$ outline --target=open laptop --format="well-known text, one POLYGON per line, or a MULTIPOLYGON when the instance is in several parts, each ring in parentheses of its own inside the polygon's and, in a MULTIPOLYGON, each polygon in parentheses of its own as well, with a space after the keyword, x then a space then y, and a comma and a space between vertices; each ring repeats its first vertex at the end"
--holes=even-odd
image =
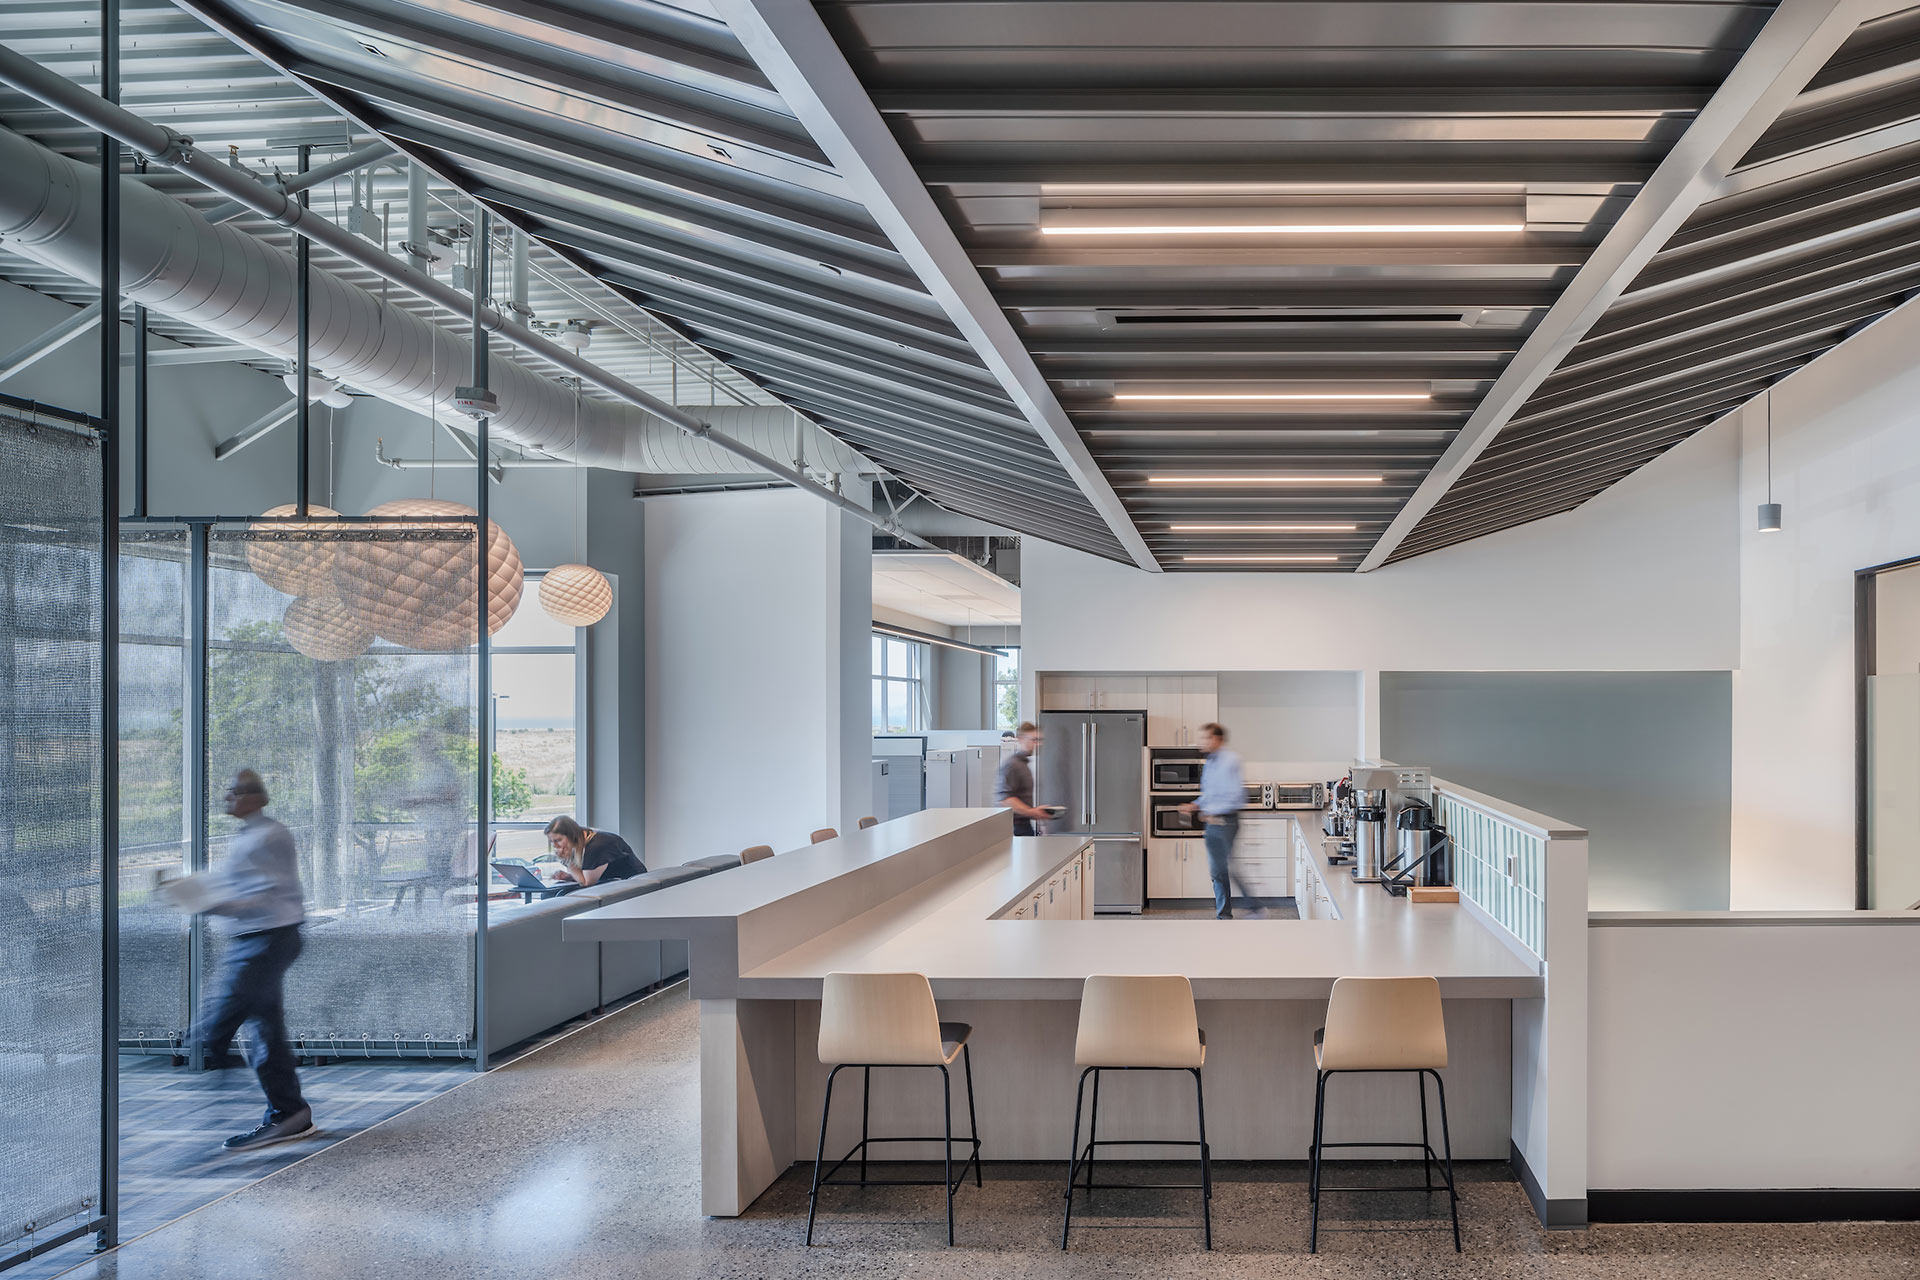
POLYGON ((575 887, 572 883, 563 881, 550 883, 542 879, 529 862, 519 859, 498 859, 491 862, 491 867, 506 880, 513 889, 523 892, 545 892, 560 888, 569 889, 575 887))

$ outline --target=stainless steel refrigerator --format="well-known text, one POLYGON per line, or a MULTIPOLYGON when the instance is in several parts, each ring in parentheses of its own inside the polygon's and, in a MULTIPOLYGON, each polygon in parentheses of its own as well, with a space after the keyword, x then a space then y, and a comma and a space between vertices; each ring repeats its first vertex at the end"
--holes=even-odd
POLYGON ((1038 724, 1046 736, 1036 758, 1036 804, 1063 806, 1064 816, 1047 824, 1048 834, 1089 834, 1095 837, 1094 895, 1096 912, 1141 912, 1145 900, 1144 805, 1143 775, 1146 727, 1143 712, 1050 712, 1041 714, 1038 724))

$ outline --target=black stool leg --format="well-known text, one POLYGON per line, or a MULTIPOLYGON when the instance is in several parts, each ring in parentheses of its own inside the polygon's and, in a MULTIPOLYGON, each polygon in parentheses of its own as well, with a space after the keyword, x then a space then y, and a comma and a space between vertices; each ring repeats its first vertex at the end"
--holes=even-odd
POLYGON ((860 1165, 860 1181, 863 1186, 868 1182, 868 1148, 870 1097, 871 1067, 863 1067, 862 1129, 860 1165))
POLYGON ((1076 1095, 1076 1106, 1070 1150, 1069 1176, 1067 1181, 1061 1247, 1064 1252, 1067 1248, 1071 1221, 1072 1196, 1078 1173, 1081 1147, 1078 1141, 1082 1108, 1085 1100, 1087 1077, 1096 1072, 1096 1068, 1085 1068, 1081 1074, 1076 1095))
POLYGON ((1203 1221, 1205 1248, 1211 1250, 1211 1229, 1210 1206, 1211 1193, 1210 1170, 1210 1150, 1206 1135, 1204 1109, 1204 1094, 1200 1069, 1194 1069, 1193 1074, 1196 1090, 1199 1137, 1199 1146, 1203 1199, 1203 1221))
POLYGON ((968 1104, 970 1137, 972 1155, 976 1176, 976 1188, 983 1186, 980 1158, 980 1142, 978 1135, 971 1068, 970 1045, 965 1045, 962 1049, 968 1104))
POLYGON ((1310 1236, 1310 1253, 1317 1253, 1317 1232, 1321 1165, 1325 1090, 1329 1073, 1322 1071, 1317 1073, 1316 1104, 1310 1165, 1310 1199, 1311 1213, 1310 1236))
POLYGON ((812 1184, 809 1195, 809 1208, 806 1244, 811 1245, 814 1229, 821 1170, 824 1152, 824 1143, 834 1081, 840 1066, 835 1066, 830 1071, 824 1093, 823 1104, 812 1184))
POLYGON ((1458 1199, 1453 1166, 1451 1160, 1450 1134, 1448 1127, 1447 1107, 1443 1082, 1437 1071, 1431 1073, 1435 1081, 1438 1096, 1443 1138, 1443 1152, 1445 1173, 1450 1199, 1450 1207, 1456 1252, 1462 1251, 1458 1212, 1458 1199))
POLYGON ((1094 1168, 1097 1152, 1097 1129, 1098 1107, 1102 1074, 1101 1069, 1096 1067, 1093 1071, 1093 1088, 1089 1121, 1089 1144, 1085 1165, 1088 1181, 1089 1201, 1096 1181, 1094 1168))
POLYGON ((1422 1125, 1423 1181, 1427 1191, 1431 1192, 1431 1159, 1430 1132, 1425 1085, 1425 1072, 1416 1072, 1416 1079, 1420 1094, 1420 1106, 1422 1125))
POLYGON ((951 1166, 952 1120, 951 1075, 946 1066, 942 1065, 945 1125, 944 1157, 946 1214, 947 1218, 947 1242, 951 1247, 954 1243, 954 1209, 953 1205, 955 1189, 951 1166))

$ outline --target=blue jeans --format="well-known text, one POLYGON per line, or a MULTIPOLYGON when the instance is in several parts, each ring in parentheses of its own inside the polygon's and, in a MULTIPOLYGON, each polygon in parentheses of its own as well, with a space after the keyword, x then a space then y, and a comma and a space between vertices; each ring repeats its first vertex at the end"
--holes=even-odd
POLYGON ((284 1012, 284 975, 303 948, 298 924, 233 936, 224 954, 220 988, 208 1005, 198 1033, 209 1069, 235 1065, 230 1051, 232 1039, 244 1023, 253 1022, 254 1035, 248 1058, 267 1097, 269 1120, 280 1120, 306 1107, 296 1072, 296 1057, 288 1041, 284 1012))
MULTIPOLYGON (((1239 822, 1237 815, 1227 815, 1219 820, 1209 818, 1204 830, 1204 842, 1214 894, 1216 918, 1231 918, 1231 857, 1239 822)), ((1246 894, 1242 884, 1243 896, 1251 896, 1246 894)))

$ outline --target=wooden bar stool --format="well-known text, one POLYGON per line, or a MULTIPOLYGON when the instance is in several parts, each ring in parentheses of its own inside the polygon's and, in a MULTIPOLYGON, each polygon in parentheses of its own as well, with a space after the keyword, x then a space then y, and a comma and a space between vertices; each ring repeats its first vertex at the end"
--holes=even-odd
POLYGON ((1444 1084, 1439 1073, 1448 1060, 1442 1003, 1435 977, 1353 978, 1340 978, 1333 984, 1326 1025, 1314 1035, 1317 1070, 1316 1105, 1310 1161, 1310 1252, 1317 1252, 1317 1224, 1322 1191, 1432 1191, 1433 1160, 1442 1159, 1456 1253, 1461 1250, 1457 1191, 1452 1163, 1444 1084), (1422 1135, 1420 1142, 1326 1142, 1323 1137, 1326 1089, 1333 1074, 1396 1072, 1416 1074, 1420 1092, 1422 1135), (1324 1149, 1332 1147, 1418 1147, 1423 1155, 1424 1187, 1357 1187, 1325 1188, 1320 1184, 1324 1149), (1431 1148, 1425 1082, 1430 1074, 1437 1089, 1443 1140, 1442 1154, 1431 1148))
POLYGON ((1061 1247, 1068 1248, 1073 1196, 1081 1168, 1086 1170, 1084 1189, 1198 1189, 1202 1191, 1204 1242, 1211 1249, 1210 1194, 1210 1149, 1206 1137, 1201 1067, 1205 1058, 1204 1033, 1197 1027, 1197 1014, 1190 982, 1183 976, 1132 976, 1090 975, 1084 982, 1074 1061, 1082 1068, 1077 1096, 1061 1247), (1198 1140, 1096 1138, 1100 1075, 1107 1070, 1190 1071, 1195 1085, 1198 1140), (1099 1145, 1197 1146, 1201 1178, 1198 1183, 1102 1184, 1094 1183, 1095 1156, 1099 1145), (1080 1119, 1089 1075, 1094 1083, 1086 1146, 1080 1144, 1080 1119))
POLYGON ((919 973, 865 974, 831 973, 824 978, 818 1046, 819 1061, 831 1066, 825 1087, 813 1182, 810 1192, 806 1243, 811 1246, 819 1191, 824 1185, 945 1186, 948 1245, 954 1244, 953 1198, 970 1162, 981 1187, 980 1148, 972 1085, 968 1023, 940 1022, 928 979, 919 973), (868 1125, 871 1073, 875 1067, 935 1068, 942 1072, 945 1103, 945 1137, 871 1137, 868 1125), (846 1066, 863 1070, 862 1138, 822 1176, 825 1139, 835 1076, 846 1066), (943 1142, 945 1176, 940 1181, 895 1179, 871 1180, 867 1177, 868 1147, 881 1142, 943 1142), (952 1164, 952 1085, 949 1067, 957 1055, 963 1062, 968 1106, 970 1154, 955 1179, 952 1164), (832 1183, 833 1175, 857 1154, 861 1173, 857 1182, 832 1183))
POLYGON ((837 838, 837 830, 831 827, 815 829, 810 836, 810 844, 817 844, 837 838))

